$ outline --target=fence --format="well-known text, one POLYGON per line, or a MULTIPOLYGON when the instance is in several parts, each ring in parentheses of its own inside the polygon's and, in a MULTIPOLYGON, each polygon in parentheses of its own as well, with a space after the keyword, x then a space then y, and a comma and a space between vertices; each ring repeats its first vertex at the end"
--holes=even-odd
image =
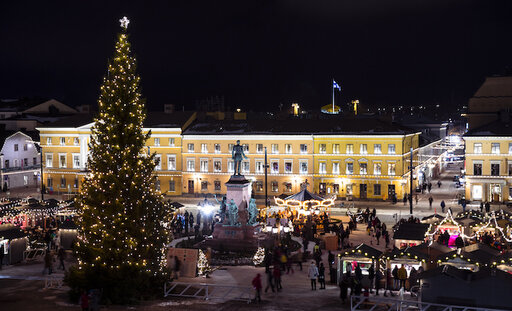
POLYGON ((499 309, 482 308, 465 306, 449 305, 440 304, 409 300, 405 300, 390 298, 356 296, 351 296, 350 301, 351 311, 362 310, 366 310, 371 311, 375 310, 400 311, 412 310, 417 311, 470 311, 504 311, 499 309))
POLYGON ((244 287, 236 285, 223 285, 199 283, 166 282, 164 285, 164 297, 172 296, 194 298, 198 298, 208 300, 218 300, 229 301, 231 300, 242 301, 250 303, 255 294, 253 289, 250 287, 244 287))

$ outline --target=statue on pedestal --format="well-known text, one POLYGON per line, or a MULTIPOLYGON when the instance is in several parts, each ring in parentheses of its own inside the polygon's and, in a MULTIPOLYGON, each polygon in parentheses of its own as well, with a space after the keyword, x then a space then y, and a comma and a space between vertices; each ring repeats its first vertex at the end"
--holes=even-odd
POLYGON ((256 202, 254 198, 251 198, 250 201, 248 209, 249 215, 249 219, 248 223, 249 225, 253 225, 257 223, 257 219, 258 211, 256 204, 256 202))
POLYGON ((226 205, 226 196, 223 196, 222 200, 220 203, 216 196, 215 194, 214 197, 217 203, 220 204, 220 215, 221 219, 220 223, 224 223, 224 222, 226 218, 226 212, 227 214, 226 205))
POLYGON ((238 224, 238 207, 232 198, 229 203, 229 225, 234 226, 238 224))
POLYGON ((240 144, 240 140, 237 140, 235 146, 233 146, 232 153, 232 158, 234 161, 234 175, 237 176, 241 176, 241 163, 244 158, 247 159, 247 157, 244 153, 242 144, 241 146, 240 144))

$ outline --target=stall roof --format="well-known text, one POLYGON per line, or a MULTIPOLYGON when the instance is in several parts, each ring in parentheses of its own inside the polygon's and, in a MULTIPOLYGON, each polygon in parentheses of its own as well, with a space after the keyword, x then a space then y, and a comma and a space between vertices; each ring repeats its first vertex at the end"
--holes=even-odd
POLYGON ((474 281, 491 277, 497 277, 512 282, 512 275, 508 273, 495 268, 487 267, 480 267, 477 272, 473 272, 467 269, 459 269, 451 265, 442 265, 436 268, 427 270, 417 275, 419 279, 427 279, 432 277, 436 277, 442 274, 457 278, 463 281, 468 282, 474 281))
POLYGON ((448 253, 442 254, 438 257, 438 260, 445 261, 458 257, 467 260, 471 263, 477 263, 483 265, 492 264, 493 262, 497 262, 501 255, 500 251, 499 251, 484 244, 479 243, 467 246, 459 250, 459 249, 453 251, 448 253))
POLYGON ((361 244, 352 249, 349 250, 345 252, 342 256, 348 256, 356 254, 364 257, 378 259, 382 254, 383 253, 379 250, 364 243, 361 243, 361 244))
POLYGON ((430 259, 427 253, 425 253, 421 251, 416 246, 412 247, 408 247, 405 249, 401 250, 395 247, 395 248, 385 256, 389 259, 406 256, 412 259, 418 260, 419 261, 424 260, 428 260, 430 259))
POLYGON ((3 237, 4 239, 13 240, 18 238, 22 238, 27 236, 27 235, 24 231, 17 227, 12 225, 0 225, 0 237, 3 237))
POLYGON ((425 239, 425 235, 429 227, 429 224, 417 223, 401 223, 394 234, 393 239, 397 240, 398 239, 409 240, 422 241, 425 239))
POLYGON ((285 200, 295 200, 303 202, 306 201, 313 200, 317 200, 321 201, 325 199, 321 197, 308 191, 307 189, 303 189, 303 190, 293 195, 286 197, 285 200))
POLYGON ((59 229, 76 229, 78 228, 74 221, 64 221, 64 222, 60 224, 59 229))

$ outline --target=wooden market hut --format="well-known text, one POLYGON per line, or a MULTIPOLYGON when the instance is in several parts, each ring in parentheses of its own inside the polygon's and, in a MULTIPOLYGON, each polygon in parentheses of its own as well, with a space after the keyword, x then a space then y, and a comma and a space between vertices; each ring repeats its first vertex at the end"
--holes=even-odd
POLYGON ((59 227, 57 238, 58 238, 60 242, 60 246, 66 250, 71 249, 72 249, 74 241, 75 241, 78 235, 78 228, 74 221, 66 221, 62 223, 61 223, 59 227))
POLYGON ((0 245, 4 245, 4 255, 3 264, 13 264, 18 263, 24 260, 24 252, 26 251, 28 244, 27 234, 17 226, 9 225, 0 225, 0 245))
POLYGON ((337 279, 339 280, 341 275, 347 272, 348 270, 353 271, 356 263, 359 265, 362 270, 363 274, 363 278, 368 278, 368 270, 371 264, 374 264, 374 269, 379 269, 379 260, 383 252, 375 248, 364 243, 362 243, 357 246, 344 252, 339 254, 337 258, 337 279))
POLYGON ((400 224, 394 233, 393 237, 394 241, 394 246, 399 249, 403 249, 409 247, 418 245, 424 243, 426 238, 426 233, 428 232, 430 225, 422 223, 406 223, 408 222, 400 224))
POLYGON ((433 214, 422 218, 421 221, 421 223, 429 224, 433 224, 438 223, 444 219, 444 217, 438 214, 433 214))
POLYGON ((443 264, 447 265, 451 265, 461 269, 466 269, 476 271, 481 267, 497 266, 496 265, 501 256, 500 251, 482 243, 474 244, 440 255, 437 261, 439 265, 443 264))

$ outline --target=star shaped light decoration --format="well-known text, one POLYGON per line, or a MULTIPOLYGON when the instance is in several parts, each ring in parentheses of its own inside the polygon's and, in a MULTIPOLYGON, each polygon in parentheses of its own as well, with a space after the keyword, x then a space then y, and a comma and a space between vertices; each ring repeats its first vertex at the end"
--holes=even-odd
POLYGON ((121 24, 121 27, 125 29, 126 30, 128 26, 129 22, 130 23, 129 19, 125 16, 123 18, 119 20, 121 24))

